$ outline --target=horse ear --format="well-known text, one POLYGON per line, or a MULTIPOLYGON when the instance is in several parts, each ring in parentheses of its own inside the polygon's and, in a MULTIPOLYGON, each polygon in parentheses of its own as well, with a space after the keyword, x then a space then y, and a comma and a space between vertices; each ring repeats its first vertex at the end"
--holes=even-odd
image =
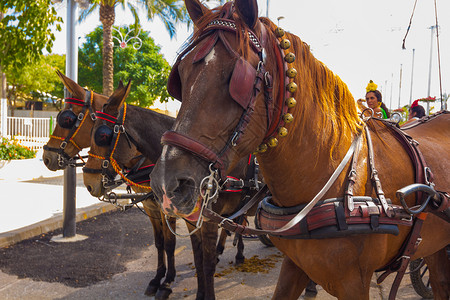
POLYGON ((120 107, 122 106, 126 99, 130 91, 131 87, 131 81, 130 79, 127 85, 128 86, 124 86, 122 81, 119 82, 119 86, 110 97, 105 108, 106 112, 112 113, 119 110, 120 107))
POLYGON ((71 94, 75 97, 76 97, 80 99, 84 99, 85 93, 84 89, 79 85, 75 82, 63 74, 58 70, 56 72, 58 76, 64 85, 71 94))
POLYGON ((236 11, 238 14, 247 25, 250 29, 254 29, 257 21, 258 19, 258 8, 257 1, 255 0, 235 0, 235 5, 236 11))
POLYGON ((185 0, 185 5, 187 9, 188 13, 192 20, 195 25, 196 25, 198 21, 209 9, 205 6, 198 0, 185 0))

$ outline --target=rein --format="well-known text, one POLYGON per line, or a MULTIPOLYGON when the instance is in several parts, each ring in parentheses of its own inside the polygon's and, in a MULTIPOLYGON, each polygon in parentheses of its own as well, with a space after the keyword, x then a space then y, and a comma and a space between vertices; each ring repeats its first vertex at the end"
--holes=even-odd
POLYGON ((93 101, 93 92, 85 89, 85 97, 84 101, 80 99, 70 97, 65 99, 65 103, 69 105, 69 110, 60 111, 57 117, 58 124, 63 128, 70 129, 67 136, 63 137, 52 135, 50 137, 61 141, 59 148, 50 147, 46 145, 42 146, 44 150, 58 153, 58 166, 62 168, 69 165, 74 167, 79 166, 83 166, 85 163, 82 156, 78 155, 78 158, 82 160, 82 163, 75 163, 73 158, 68 155, 65 150, 69 142, 79 151, 83 150, 73 140, 77 134, 87 117, 86 110, 89 110, 89 114, 92 120, 95 121, 95 114, 92 107, 93 101), (71 107, 74 105, 82 106, 82 111, 76 116, 71 107))
MULTIPOLYGON (((274 230, 253 229, 233 222, 231 218, 224 218, 208 208, 204 213, 205 217, 206 217, 219 224, 219 227, 223 227, 227 230, 245 235, 255 234, 259 235, 268 234, 281 234, 288 231, 302 220, 311 210, 335 182, 353 155, 358 144, 360 143, 362 134, 360 132, 353 141, 343 159, 328 180, 324 186, 316 195, 294 218, 281 228, 274 230)), ((257 199, 261 199, 261 195, 268 194, 268 191, 264 189, 259 192, 249 203, 249 206, 255 204, 257 199)), ((251 207, 244 207, 240 210, 243 212, 249 209, 251 207)), ((238 216, 237 215, 233 215, 232 219, 238 216)))

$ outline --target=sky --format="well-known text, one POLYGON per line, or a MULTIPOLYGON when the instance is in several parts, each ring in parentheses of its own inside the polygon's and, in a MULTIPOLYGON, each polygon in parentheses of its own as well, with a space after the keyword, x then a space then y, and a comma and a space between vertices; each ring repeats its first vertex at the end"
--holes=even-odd
MULTIPOLYGON (((430 27, 436 25, 435 6, 436 1, 439 29, 439 39, 442 92, 450 94, 450 18, 448 14, 450 10, 450 0, 418 0, 409 33, 406 39, 406 50, 401 49, 413 10, 415 0, 299 0, 258 0, 259 16, 267 16, 284 29, 298 36, 309 45, 315 57, 326 65, 347 84, 355 99, 364 98, 366 84, 372 79, 383 94, 383 100, 388 107, 394 109, 407 104, 417 99, 429 96, 440 98, 439 72, 436 37, 436 30, 432 39, 430 27), (277 17, 285 17, 278 22, 277 17)), ((193 28, 186 25, 178 25, 176 38, 171 39, 161 21, 156 18, 151 22, 147 21, 143 11, 140 16, 143 27, 161 48, 161 52, 167 61, 172 65, 176 59, 177 51, 192 32, 193 28)), ((94 14, 78 26, 76 30, 81 45, 84 41, 84 36, 100 24, 98 13, 94 14)), ((60 32, 55 32, 56 38, 53 53, 61 54, 65 53, 65 24, 60 32)), ((116 25, 128 25, 134 22, 130 14, 119 6, 116 10, 116 25)), ((61 17, 66 18, 66 0, 55 6, 61 17)), ((434 111, 440 110, 440 104, 436 102, 434 111)), ((175 105, 168 103, 169 109, 175 105)))

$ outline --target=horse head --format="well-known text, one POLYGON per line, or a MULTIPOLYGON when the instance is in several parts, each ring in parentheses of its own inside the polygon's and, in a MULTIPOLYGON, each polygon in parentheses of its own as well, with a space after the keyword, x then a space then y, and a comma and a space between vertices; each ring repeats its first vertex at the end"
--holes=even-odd
POLYGON ((94 115, 93 112, 101 107, 107 100, 106 96, 85 89, 69 78, 57 70, 57 74, 70 94, 65 100, 65 106, 59 113, 57 117, 57 123, 53 132, 44 148, 43 156, 43 160, 48 169, 54 171, 65 168, 71 159, 75 157, 82 149, 90 146, 90 134, 93 124, 94 115))
POLYGON ((275 62, 264 62, 266 46, 272 54, 272 39, 267 31, 267 27, 257 17, 258 8, 255 1, 235 1, 233 6, 230 2, 216 9, 210 10, 197 1, 186 1, 186 6, 196 27, 196 32, 191 43, 179 57, 172 70, 168 84, 168 89, 172 96, 183 102, 172 130, 162 136, 163 152, 151 176, 152 186, 167 214, 177 214, 191 220, 198 218, 201 195, 205 193, 207 177, 214 173, 213 190, 215 195, 221 181, 242 157, 255 151, 263 141, 267 127, 264 88, 266 81, 278 82, 278 69, 267 75, 265 70, 275 69, 275 62))
POLYGON ((83 170, 83 177, 85 186, 93 196, 98 197, 104 195, 105 190, 113 186, 116 175, 125 167, 132 166, 139 154, 135 145, 131 141, 125 130, 125 122, 127 115, 125 100, 130 90, 131 82, 124 86, 121 81, 118 87, 111 96, 101 110, 96 111, 96 119, 93 125, 90 138, 90 146, 89 157, 83 170))

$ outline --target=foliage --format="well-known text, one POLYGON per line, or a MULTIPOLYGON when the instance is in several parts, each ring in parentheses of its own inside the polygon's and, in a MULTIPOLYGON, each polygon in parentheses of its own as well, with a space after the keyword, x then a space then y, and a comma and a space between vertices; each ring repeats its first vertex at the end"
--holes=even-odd
POLYGON ((16 140, 10 140, 6 138, 2 137, 1 139, 0 148, 0 160, 24 159, 31 158, 35 158, 37 152, 25 146, 18 144, 20 143, 16 140))
POLYGON ((139 18, 138 11, 145 9, 147 13, 147 18, 150 20, 159 17, 164 24, 171 38, 175 36, 176 32, 175 25, 179 22, 188 22, 189 18, 183 1, 179 0, 160 0, 156 1, 146 0, 91 0, 90 2, 92 5, 88 8, 81 11, 79 20, 82 21, 86 19, 86 17, 93 13, 100 5, 115 7, 117 4, 121 4, 123 10, 126 10, 126 5, 133 15, 136 27, 139 23, 139 18))
POLYGON ((114 50, 112 46, 112 27, 115 21, 115 9, 116 5, 121 4, 123 9, 127 6, 132 12, 135 22, 136 27, 139 23, 138 8, 146 8, 148 19, 153 19, 156 15, 163 21, 169 33, 171 38, 175 35, 175 24, 179 22, 187 22, 188 18, 187 11, 182 0, 177 0, 91 0, 91 5, 82 11, 79 19, 82 21, 99 7, 99 14, 103 29, 103 49, 102 53, 103 67, 102 73, 103 83, 103 94, 108 95, 112 94, 113 90, 114 72, 114 64, 113 60, 114 50))
MULTIPOLYGON (((119 80, 127 81, 132 80, 131 92, 127 98, 127 103, 143 106, 150 106, 157 98, 162 102, 167 102, 170 97, 166 89, 166 85, 170 71, 170 66, 161 53, 160 49, 149 35, 149 33, 140 31, 139 37, 142 41, 142 46, 137 51, 132 44, 132 39, 125 48, 115 47, 114 56, 114 86, 118 85, 119 80)), ((86 43, 84 43, 79 51, 79 81, 80 85, 89 87, 95 91, 102 91, 102 27, 100 26, 86 36, 86 43)), ((134 25, 130 27, 124 26, 119 29, 124 37, 128 33, 130 29, 134 29, 134 25)), ((120 36, 114 31, 114 35, 120 36)), ((118 45, 117 40, 115 42, 117 47, 118 45)))
POLYGON ((17 107, 17 100, 28 100, 41 101, 42 95, 38 91, 49 93, 60 98, 63 98, 63 85, 56 75, 55 71, 58 70, 64 69, 65 63, 65 55, 46 55, 48 56, 43 56, 38 60, 23 67, 19 73, 13 72, 9 72, 10 68, 6 70, 6 75, 8 79, 8 83, 9 87, 7 96, 8 100, 8 105, 14 108, 17 107))
POLYGON ((7 69, 9 73, 15 73, 17 77, 24 67, 38 60, 41 55, 44 48, 50 53, 55 37, 51 30, 51 26, 56 23, 56 30, 61 31, 60 23, 63 19, 57 16, 56 10, 52 7, 51 0, 37 0, 33 1, 25 0, 10 0, 6 1, 0 1, 0 12, 4 15, 0 22, 0 65, 3 71, 7 69))

